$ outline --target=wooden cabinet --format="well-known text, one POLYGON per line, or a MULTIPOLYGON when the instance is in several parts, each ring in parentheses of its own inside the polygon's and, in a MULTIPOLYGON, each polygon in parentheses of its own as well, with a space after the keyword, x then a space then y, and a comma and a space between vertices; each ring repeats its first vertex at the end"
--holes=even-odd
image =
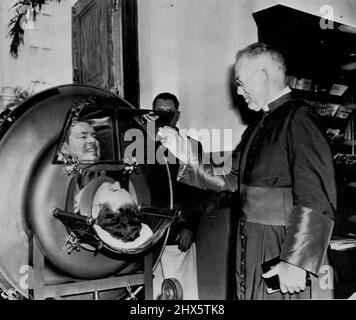
POLYGON ((116 93, 118 93, 135 106, 138 106, 139 96, 138 66, 137 23, 137 7, 136 0, 78 0, 73 7, 72 16, 72 26, 73 40, 72 44, 73 58, 73 67, 74 83, 88 84, 108 89, 116 93))

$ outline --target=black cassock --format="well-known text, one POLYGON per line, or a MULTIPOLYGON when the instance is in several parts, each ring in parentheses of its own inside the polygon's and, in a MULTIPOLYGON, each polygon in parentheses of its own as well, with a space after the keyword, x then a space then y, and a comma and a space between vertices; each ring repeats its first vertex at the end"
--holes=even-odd
POLYGON ((336 189, 333 163, 331 151, 318 117, 313 107, 303 100, 295 98, 289 93, 268 105, 269 109, 258 123, 251 125, 245 130, 240 143, 234 151, 231 160, 231 171, 227 168, 217 168, 210 164, 182 165, 178 179, 182 182, 206 189, 221 191, 225 190, 236 191, 240 199, 242 214, 238 227, 236 254, 236 282, 238 299, 312 299, 332 298, 332 290, 333 280, 331 267, 327 263, 327 251, 334 223, 333 221, 336 204, 336 189), (302 268, 310 273, 313 284, 300 294, 287 294, 283 295, 279 292, 267 294, 265 282, 262 277, 261 264, 276 257, 302 268))

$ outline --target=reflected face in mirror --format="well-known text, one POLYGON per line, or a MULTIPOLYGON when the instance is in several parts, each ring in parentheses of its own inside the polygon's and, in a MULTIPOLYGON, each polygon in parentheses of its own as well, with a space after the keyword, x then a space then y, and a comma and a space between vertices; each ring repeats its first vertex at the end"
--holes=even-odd
POLYGON ((63 144, 62 153, 71 155, 72 157, 76 158, 80 161, 78 162, 91 163, 99 160, 100 156, 100 145, 97 139, 95 130, 88 122, 80 121, 71 127, 65 143, 63 144))
POLYGON ((112 211, 116 212, 122 207, 126 205, 136 205, 134 200, 130 193, 126 189, 122 188, 119 182, 112 183, 108 182, 104 182, 99 188, 95 194, 94 203, 97 204, 106 204, 112 211))

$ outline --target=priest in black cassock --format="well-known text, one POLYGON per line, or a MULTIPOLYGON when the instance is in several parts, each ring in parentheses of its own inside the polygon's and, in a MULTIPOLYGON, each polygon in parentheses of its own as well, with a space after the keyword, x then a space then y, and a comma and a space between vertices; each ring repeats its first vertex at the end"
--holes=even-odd
POLYGON ((332 299, 332 272, 328 265, 327 252, 332 231, 336 202, 336 191, 333 162, 330 148, 314 108, 305 101, 294 97, 286 83, 286 64, 280 53, 265 44, 255 43, 238 52, 235 65, 237 93, 243 96, 250 109, 263 112, 261 120, 246 129, 239 144, 233 153, 230 167, 216 168, 212 165, 200 163, 185 136, 167 127, 161 128, 158 134, 162 138, 162 143, 185 164, 181 166, 178 180, 205 189, 220 191, 225 190, 236 191, 242 206, 242 217, 239 223, 236 252, 236 299, 332 299), (280 291, 267 293, 266 279, 278 275, 280 291), (270 271, 263 274, 261 264, 276 258, 278 262, 270 271), (307 276, 311 278, 311 286, 306 285, 307 276))

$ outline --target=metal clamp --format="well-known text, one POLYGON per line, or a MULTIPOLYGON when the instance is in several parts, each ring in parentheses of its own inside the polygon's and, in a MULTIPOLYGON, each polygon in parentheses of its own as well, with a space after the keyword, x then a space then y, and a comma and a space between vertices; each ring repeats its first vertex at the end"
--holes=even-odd
POLYGON ((7 290, 6 291, 0 288, 0 295, 1 299, 6 300, 19 300, 19 298, 17 292, 14 290, 13 289, 7 290))
POLYGON ((81 250, 79 238, 72 232, 71 232, 66 240, 65 246, 64 249, 66 249, 68 254, 71 254, 74 250, 78 252, 81 250))
POLYGON ((132 292, 132 290, 129 282, 127 282, 126 286, 126 290, 127 290, 129 294, 129 298, 126 300, 138 300, 135 294, 137 293, 135 292, 136 293, 132 292))
POLYGON ((126 165, 124 169, 124 176, 126 175, 130 175, 134 172, 136 174, 140 173, 139 172, 139 168, 138 170, 139 164, 136 158, 125 158, 124 160, 124 164, 126 165))

